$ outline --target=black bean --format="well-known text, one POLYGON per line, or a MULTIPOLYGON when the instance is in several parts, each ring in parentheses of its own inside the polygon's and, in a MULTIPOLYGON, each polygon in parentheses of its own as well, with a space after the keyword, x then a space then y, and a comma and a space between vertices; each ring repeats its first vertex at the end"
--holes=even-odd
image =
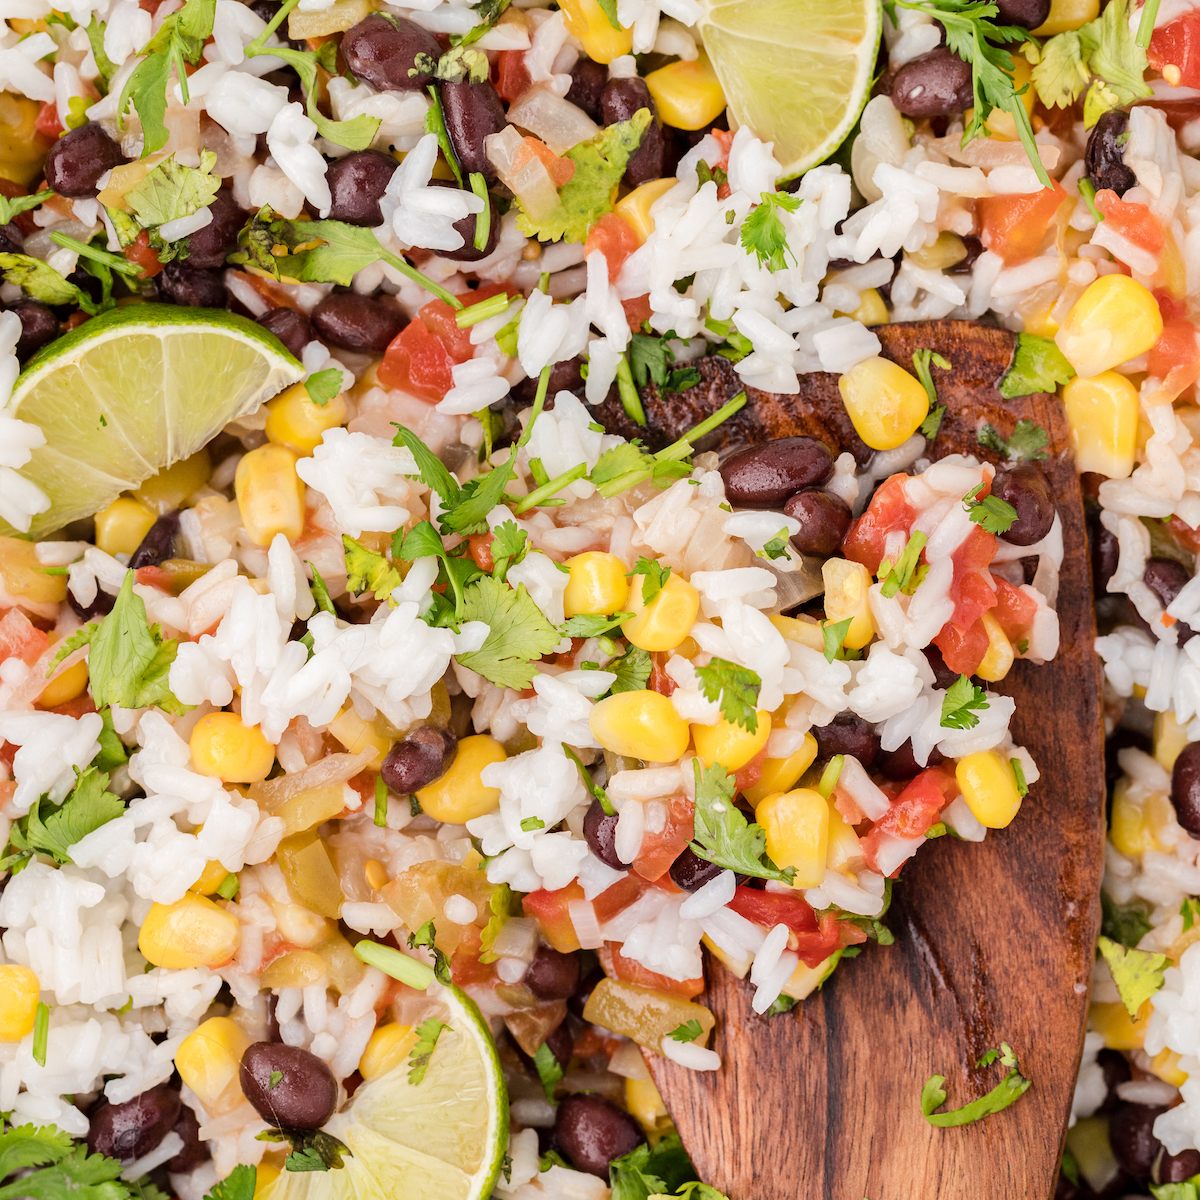
POLYGON ((1131 1078, 1131 1070, 1128 1060, 1119 1051, 1102 1048, 1097 1055, 1097 1063, 1102 1068, 1106 1089, 1105 1100, 1096 1112, 1106 1114, 1115 1110, 1121 1102, 1116 1092, 1117 1087, 1131 1078))
POLYGON ((393 304, 350 292, 331 294, 319 302, 312 311, 310 318, 313 326, 320 337, 338 347, 356 351, 382 353, 408 322, 403 313, 393 304))
POLYGON ((585 56, 581 56, 571 72, 572 82, 565 99, 582 109, 594 122, 602 123, 601 95, 608 80, 607 70, 604 66, 585 56))
POLYGON ((4 225, 0 225, 0 253, 22 253, 24 236, 18 225, 14 221, 4 225))
MULTIPOLYGON (((475 262, 488 256, 495 250, 500 235, 500 217, 495 205, 494 200, 489 191, 488 200, 490 213, 487 243, 482 250, 476 249, 474 242, 479 214, 471 213, 454 223, 453 227, 463 239, 463 246, 456 250, 436 250, 437 255, 453 261, 468 262, 475 262)), ((432 185, 448 187, 459 190, 453 181, 431 180, 432 185)))
POLYGON ((1101 116, 1089 134, 1085 151, 1086 174, 1096 190, 1110 189, 1120 197, 1137 183, 1136 173, 1123 162, 1124 145, 1117 141, 1128 131, 1128 114, 1120 109, 1113 109, 1101 116))
POLYGON ((109 170, 127 161, 120 148, 98 123, 89 123, 70 131, 56 141, 49 152, 44 169, 48 187, 61 195, 73 198, 90 198, 98 195, 97 180, 109 170))
POLYGON ((178 557, 176 549, 180 531, 180 510, 176 509, 159 516, 146 534, 134 553, 129 563, 129 567, 135 570, 144 566, 156 566, 167 559, 178 557))
POLYGON ((839 551, 852 519, 851 509, 840 498, 829 493, 812 489, 798 492, 786 502, 782 511, 800 522, 801 530, 790 538, 792 545, 802 553, 827 557, 839 551))
POLYGON ((973 104, 972 67, 947 48, 939 48, 914 58, 902 66, 894 76, 891 95, 892 102, 901 113, 911 117, 949 116, 962 112, 973 104))
POLYGON ((38 301, 27 299, 20 299, 7 306, 7 310, 15 313, 21 322, 22 332, 15 349, 18 360, 23 364, 36 353, 59 336, 60 326, 58 318, 48 306, 38 301))
MULTIPOLYGON (((559 391, 577 392, 583 388, 584 383, 581 372, 583 361, 581 354, 572 358, 555 363, 551 368, 547 390, 546 411, 553 409, 553 399, 559 391)), ((533 404, 536 395, 538 380, 536 376, 526 378, 512 388, 513 403, 520 405, 533 404)))
POLYGON ((1158 1161, 1155 1172, 1158 1184, 1183 1183, 1200 1173, 1200 1151, 1188 1148, 1174 1155, 1164 1153, 1158 1161))
POLYGON ((1026 29, 1035 29, 1047 20, 1051 7, 1051 0, 996 0, 998 11, 993 19, 996 24, 1019 26, 1026 29))
MULTIPOLYGON (((254 0, 249 7, 260 19, 269 24, 276 14, 281 4, 281 0, 254 0)), ((299 40, 293 40, 286 37, 288 23, 286 18, 276 30, 276 35, 288 45, 294 49, 305 50, 305 43, 299 40)))
POLYGON ((346 32, 341 43, 341 52, 350 71, 381 91, 422 91, 432 76, 416 68, 417 55, 426 55, 436 63, 442 53, 440 45, 432 34, 407 18, 373 13, 346 32), (417 74, 409 74, 414 69, 418 70, 417 74))
POLYGON ((457 751, 457 738, 451 730, 426 726, 415 729, 402 741, 393 746, 384 759, 380 772, 385 783, 392 790, 402 794, 411 794, 431 783, 445 773, 453 761, 457 751))
POLYGON ((268 311, 257 319, 258 323, 275 336, 294 357, 300 358, 304 348, 313 338, 312 328, 308 318, 302 313, 289 307, 280 307, 268 311))
POLYGON ((595 1093, 567 1095, 558 1105, 555 1122, 556 1141, 572 1164, 578 1169, 608 1180, 610 1162, 629 1153, 645 1140, 640 1126, 634 1118, 607 1098, 595 1093))
POLYGON ((198 268, 187 263, 175 260, 166 264, 156 281, 160 294, 168 302, 183 306, 207 308, 224 308, 227 298, 223 270, 218 268, 198 268))
POLYGON ((620 860, 615 850, 615 832, 618 818, 616 814, 610 815, 605 814, 599 800, 593 800, 587 812, 584 822, 584 835, 592 852, 607 865, 615 869, 627 869, 631 864, 620 860))
POLYGON ((160 1084, 129 1101, 119 1104, 105 1104, 91 1114, 87 1139, 88 1150, 127 1162, 143 1156, 158 1146, 174 1126, 180 1114, 180 1093, 166 1084, 160 1084))
POLYGON ((209 268, 222 267, 228 254, 236 249, 238 235, 248 216, 236 203, 231 188, 222 186, 209 207, 213 217, 209 224, 189 237, 186 258, 187 263, 192 267, 209 268))
POLYGON ((487 156, 485 140, 488 136, 502 132, 507 123, 503 105, 493 85, 486 80, 478 83, 446 82, 441 84, 440 93, 447 132, 465 178, 470 173, 481 173, 490 184, 498 178, 496 167, 487 156))
POLYGON ((1056 510, 1049 482, 1041 470, 1032 464, 1023 464, 1006 471, 998 471, 993 480, 991 493, 1012 506, 1017 511, 1017 519, 1002 536, 1010 543, 1020 546, 1029 546, 1041 541, 1051 530, 1056 510))
POLYGON ((818 756, 823 759, 839 755, 852 755, 868 770, 873 766, 880 752, 879 738, 871 724, 850 710, 837 715, 829 725, 811 728, 818 745, 818 756))
POLYGON ((881 751, 877 764, 879 771, 887 778, 894 781, 905 781, 913 778, 924 770, 940 765, 944 760, 944 756, 935 747, 930 750, 928 762, 923 766, 916 762, 911 739, 906 741, 894 751, 881 751))
POLYGON ((922 651, 934 673, 936 687, 943 690, 948 688, 959 679, 959 675, 951 670, 946 665, 939 649, 932 644, 922 649, 922 651))
POLYGON ((606 977, 603 970, 597 965, 585 974, 580 981, 573 995, 568 1002, 568 1009, 577 1016, 582 1019, 584 1009, 592 992, 597 984, 606 977))
POLYGON ((967 235, 962 238, 967 251, 966 257, 946 270, 947 274, 968 274, 972 271, 976 261, 982 253, 984 248, 981 239, 974 235, 967 235))
POLYGON ((665 141, 658 119, 657 110, 645 81, 637 76, 610 79, 603 89, 600 100, 602 123, 607 126, 630 119, 637 112, 644 108, 649 109, 652 118, 644 133, 641 144, 628 161, 623 181, 628 187, 636 187, 643 183, 662 177, 664 165, 665 141))
POLYGON ((1150 1179, 1152 1166, 1162 1144, 1153 1134, 1154 1121, 1166 1108, 1135 1104, 1124 1104, 1111 1115, 1109 1123, 1109 1140, 1114 1156, 1122 1169, 1136 1179, 1150 1179))
POLYGON ((545 1043, 550 1049, 561 1068, 566 1071, 574 1052, 574 1039, 567 1021, 565 1019, 547 1035, 545 1043))
POLYGON ((1098 510, 1092 510, 1088 512, 1087 527, 1090 544, 1090 551, 1094 596, 1101 597, 1107 595, 1107 583, 1115 573, 1119 557, 1118 543, 1115 535, 1100 524, 1098 510))
POLYGON ((728 501, 733 505, 752 508, 775 508, 801 490, 824 483, 833 472, 833 459, 825 445, 814 438, 798 436, 775 440, 741 450, 727 458, 720 466, 728 501))
POLYGON ((1187 745, 1176 759, 1172 773, 1171 800, 1179 823, 1186 831, 1194 836, 1200 836, 1200 742, 1187 745))
POLYGON ((561 953, 541 944, 526 971, 523 982, 538 999, 545 1001, 567 999, 572 996, 579 982, 579 959, 573 954, 561 953))
MULTIPOLYGON (((1178 560, 1162 557, 1152 557, 1147 560, 1143 575, 1143 580, 1160 601, 1164 608, 1170 605, 1192 576, 1178 560)), ((1195 635, 1195 631, 1186 622, 1177 622, 1177 644, 1183 645, 1195 635)))
POLYGON ((697 856, 689 847, 685 847, 670 868, 669 873, 673 882, 684 891, 694 892, 718 876, 724 868, 697 856))
POLYGON ((165 1164, 170 1173, 187 1173, 209 1159, 210 1153, 207 1144, 200 1139, 198 1120, 193 1110, 187 1105, 181 1105, 179 1116, 172 1130, 182 1138, 184 1144, 181 1150, 165 1164))
POLYGON ((398 165, 396 159, 387 154, 369 149, 349 154, 331 163, 325 175, 331 191, 330 218, 358 226, 375 227, 383 223, 380 201, 398 165))
POLYGON ((303 1130, 317 1129, 328 1120, 336 1108, 338 1091, 336 1081, 326 1063, 302 1048, 271 1042, 256 1042, 246 1049, 242 1058, 239 1077, 243 1093, 263 1119, 276 1127, 303 1130))

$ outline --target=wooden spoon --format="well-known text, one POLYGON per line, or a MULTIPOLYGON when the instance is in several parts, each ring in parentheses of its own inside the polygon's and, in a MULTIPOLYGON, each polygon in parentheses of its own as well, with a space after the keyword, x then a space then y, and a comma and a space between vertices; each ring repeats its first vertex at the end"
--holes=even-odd
MULTIPOLYGON (((1062 641, 1058 658, 1042 666, 1019 662, 996 690, 1016 698, 1013 737, 1030 750, 1042 773, 1012 825, 975 844, 944 837, 906 864, 886 920, 897 940, 890 948, 868 944, 860 956, 843 963, 822 990, 785 1015, 761 1018, 750 1009, 752 989, 710 959, 705 1001, 719 1018, 713 1045, 724 1063, 716 1073, 693 1073, 657 1056, 648 1056, 653 1075, 701 1177, 736 1200, 969 1200, 1048 1200, 1054 1188, 1082 1043, 1098 924, 1105 824, 1100 687, 1089 563, 1081 494, 1061 403, 1050 394, 1003 400, 995 385, 1012 360, 1014 334, 964 321, 901 323, 878 328, 884 355, 911 369, 913 350, 924 346, 945 355, 953 369, 932 371, 946 412, 931 457, 962 451, 996 462, 1000 456, 976 444, 976 426, 985 419, 1007 437, 1020 417, 1034 420, 1049 431, 1051 458, 1042 464, 1054 488, 1066 546, 1057 601, 1062 641), (935 1128, 923 1119, 918 1095, 930 1074, 945 1074, 949 1109, 977 1098, 999 1081, 1001 1068, 972 1069, 979 1056, 1004 1040, 1012 1044, 1033 1087, 1007 1110, 964 1128, 935 1128)), ((807 374, 796 397, 749 391, 749 404, 703 447, 720 448, 798 434, 818 435, 838 449, 866 450, 852 432, 832 374, 807 374)), ((638 430, 611 401, 598 418, 615 431, 663 446, 738 392, 741 382, 723 359, 701 361, 704 382, 684 394, 647 399, 650 427, 638 430)))

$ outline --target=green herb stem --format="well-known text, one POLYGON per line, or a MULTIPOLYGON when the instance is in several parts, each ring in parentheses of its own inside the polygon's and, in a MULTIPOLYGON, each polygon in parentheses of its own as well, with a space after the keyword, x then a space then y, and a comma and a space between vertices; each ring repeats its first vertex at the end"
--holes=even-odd
POLYGON ((217 889, 217 894, 226 900, 232 900, 238 893, 240 886, 239 880, 237 874, 230 871, 225 877, 217 889))
POLYGON ((547 364, 540 373, 538 385, 529 421, 513 452, 522 448, 528 443, 535 423, 543 409, 548 389, 551 370, 553 364, 547 364))
POLYGON ((32 1056, 39 1066, 45 1067, 48 1044, 48 1038, 50 1007, 43 1002, 39 1002, 36 1011, 33 1035, 32 1056))
POLYGON ((50 234, 51 240, 59 246, 73 251, 81 257, 94 261, 122 274, 136 277, 144 275, 144 268, 133 263, 123 256, 89 245, 61 232, 55 231, 50 234))
POLYGON ((417 990, 426 990, 435 980, 434 970, 426 964, 393 948, 365 939, 355 945, 355 954, 363 962, 376 967, 391 977, 417 990))
POLYGON ((461 329, 468 328, 490 318, 502 314, 510 305, 513 299, 506 293, 499 293, 493 296, 466 307, 456 314, 455 318, 457 326, 461 329))
POLYGON ((827 801, 832 794, 844 767, 845 755, 836 755, 829 760, 816 789, 827 801))
POLYGON ((1160 0, 1146 0, 1143 6, 1135 40, 1136 44, 1144 50, 1148 49, 1152 38, 1160 0))
POLYGON ((485 178, 480 172, 470 172, 469 177, 470 186, 473 193, 483 201, 483 210, 477 215, 473 247, 478 251, 485 251, 490 235, 491 211, 491 203, 485 178))
POLYGON ((626 355, 622 354, 617 364, 616 377, 621 404, 627 416, 638 426, 646 426, 646 417, 639 393, 633 379, 631 368, 626 355))
POLYGON ((1085 176, 1081 176, 1077 183, 1077 188, 1093 218, 1098 224, 1104 220, 1104 215, 1099 212, 1094 203, 1096 190, 1090 179, 1085 176))
POLYGON ((373 821, 375 826, 381 828, 386 827, 386 823, 388 803, 388 789, 380 774, 376 778, 374 802, 374 812, 373 821))
POLYGON ((654 456, 660 461, 680 460, 690 454, 692 444, 709 433, 743 408, 748 401, 747 393, 743 390, 707 418, 692 429, 684 433, 678 440, 654 456))
POLYGON ((579 463, 568 471, 555 478, 548 481, 524 497, 519 498, 514 506, 514 512, 520 514, 531 508, 543 505, 545 500, 586 475, 588 471, 587 463, 579 463))
POLYGON ((261 33, 246 48, 246 53, 257 52, 261 51, 270 37, 288 17, 300 0, 283 0, 282 4, 261 33))
POLYGON ((1041 159, 1030 122, 1028 113, 1020 96, 1014 93, 1006 98, 1004 108, 1012 116, 1018 137, 1037 176, 1044 188, 1052 189, 1054 185, 1041 159))

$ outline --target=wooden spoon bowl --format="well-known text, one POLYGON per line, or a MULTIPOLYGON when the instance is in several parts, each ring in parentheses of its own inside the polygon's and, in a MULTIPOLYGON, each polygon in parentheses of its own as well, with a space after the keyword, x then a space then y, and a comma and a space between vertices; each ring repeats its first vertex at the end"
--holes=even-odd
MULTIPOLYGON (((1062 638, 1058 657, 1041 667, 1021 661, 995 689, 1016 699, 1013 738, 1028 748, 1042 772, 1013 824, 977 844, 942 838, 905 865, 887 921, 897 940, 891 947, 869 944, 790 1014, 765 1018, 752 1013, 752 989, 710 959, 705 1001, 719 1018, 713 1045, 724 1063, 717 1073, 695 1073, 650 1054, 651 1071, 701 1177, 735 1200, 975 1200, 1047 1200, 1053 1194, 1082 1044, 1098 925, 1105 826, 1100 679, 1082 498, 1063 409, 1056 396, 1041 394, 1005 401, 995 388, 1013 356, 1014 334, 968 322, 894 324, 878 329, 884 355, 911 369, 913 350, 925 346, 946 356, 953 369, 932 371, 947 411, 930 457, 962 452, 997 462, 1000 456, 976 444, 976 427, 987 420, 1007 437, 1020 417, 1036 421, 1049 432, 1051 457, 1043 463, 1057 499, 1065 546, 1057 604, 1062 638), (1007 1110, 964 1128, 936 1128, 924 1121, 918 1099, 929 1075, 945 1074, 949 1109, 979 1097, 1000 1080, 1000 1067, 973 1069, 981 1054, 1003 1041, 1011 1043, 1034 1086, 1007 1110)), ((704 446, 721 448, 799 434, 820 436, 837 449, 865 450, 848 423, 833 374, 807 374, 796 397, 749 391, 749 404, 704 446)), ((726 361, 711 357, 700 362, 705 380, 686 394, 648 398, 649 427, 637 430, 610 401, 598 417, 612 430, 663 446, 734 395, 742 385, 726 361)))

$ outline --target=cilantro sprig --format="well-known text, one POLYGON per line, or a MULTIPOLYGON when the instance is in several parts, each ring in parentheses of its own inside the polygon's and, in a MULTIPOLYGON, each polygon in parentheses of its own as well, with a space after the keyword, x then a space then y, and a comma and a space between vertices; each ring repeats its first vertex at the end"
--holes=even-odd
POLYGON ((922 1089, 920 1099, 921 1111, 928 1123, 941 1127, 953 1127, 971 1124, 987 1116, 1001 1111, 1009 1106, 1028 1090, 1033 1082, 1020 1073, 1018 1060, 1010 1045, 1002 1041, 998 1054, 992 1050, 980 1058, 976 1065, 977 1069, 990 1065, 996 1061, 1008 1069, 1000 1083, 984 1096, 959 1108, 940 1113, 936 1111, 946 1102, 945 1077, 941 1075, 932 1075, 922 1089))
POLYGON ((676 361, 676 356, 669 343, 675 336, 672 330, 658 337, 636 332, 631 337, 628 358, 632 378, 638 389, 645 388, 651 381, 661 393, 682 392, 702 381, 701 373, 694 367, 671 368, 676 361))
POLYGON ((1016 509, 1010 504, 994 494, 990 494, 982 499, 977 498, 984 487, 982 483, 963 496, 963 503, 971 521, 981 526, 987 532, 997 536, 1007 532, 1016 521, 1018 515, 1016 509))
POLYGON ((10 198, 0 195, 0 225, 6 225, 12 221, 16 215, 31 210, 52 197, 55 193, 51 190, 43 190, 31 195, 18 196, 10 198))
POLYGON ((971 729, 978 725, 980 719, 977 713, 990 707, 983 689, 973 683, 967 675, 962 675, 945 691, 943 699, 940 720, 941 727, 961 730, 971 729))
POLYGON ((708 700, 719 704, 723 718, 733 725, 739 725, 752 735, 757 732, 758 724, 756 708, 761 687, 761 678, 757 673, 743 666, 715 656, 707 665, 695 668, 695 672, 701 692, 708 700))
POLYGON ((417 1029, 417 1040, 410 1052, 408 1082, 416 1087, 423 1081, 438 1040, 442 1032, 450 1027, 438 1019, 432 1017, 425 1020, 417 1029))
POLYGON ((1010 438, 1006 439, 990 423, 984 422, 976 432, 977 443, 1004 455, 1006 459, 1032 461, 1046 459, 1048 455, 1044 448, 1048 444, 1049 435, 1041 425, 1028 419, 1019 419, 1010 438))
POLYGON ((1131 1018, 1135 1018, 1144 1003, 1164 985, 1163 970, 1173 961, 1165 955, 1127 947, 1108 937, 1100 936, 1098 948, 1108 967, 1123 1004, 1131 1018))
POLYGON ((946 410, 946 405, 938 405, 936 385, 932 377, 931 364, 935 365, 944 370, 950 370, 952 365, 944 356, 930 349, 924 348, 914 351, 912 357, 915 371, 928 397, 930 409, 918 429, 927 440, 932 441, 936 437, 946 410))
POLYGON ((749 821, 733 802, 735 787, 733 777, 718 763, 703 769, 698 758, 693 760, 695 779, 695 812, 694 839, 689 846, 697 856, 738 873, 790 883, 795 873, 791 866, 781 870, 765 855, 766 837, 762 827, 749 821))
POLYGON ((656 597, 671 575, 671 568, 663 566, 657 562, 640 556, 626 578, 637 576, 642 576, 641 589, 642 604, 648 604, 656 597))
POLYGON ((800 198, 785 192, 761 192, 760 202, 743 220, 740 232, 740 244, 747 253, 755 255, 759 268, 766 267, 771 274, 787 267, 787 254, 796 262, 795 255, 788 246, 786 229, 779 214, 780 208, 792 214, 798 210, 802 202, 800 198))
POLYGON ((1060 385, 1069 382, 1077 373, 1053 340, 1035 335, 1023 333, 1017 335, 1012 362, 997 386, 1001 396, 1007 399, 1038 393, 1055 393, 1060 385))
POLYGON ((499 686, 522 690, 528 687, 537 671, 537 660, 551 652, 560 639, 559 633, 544 615, 521 583, 515 591, 505 583, 491 576, 481 576, 464 594, 463 610, 466 621, 482 621, 490 627, 481 649, 458 654, 458 662, 499 686))
POLYGON ((910 535, 894 567, 886 560, 881 564, 878 576, 882 581, 881 594, 887 598, 893 598, 899 590, 909 595, 916 590, 923 576, 918 571, 920 554, 927 541, 927 535, 916 529, 910 535))
POLYGON ((377 600, 390 600, 392 591, 403 582, 403 578, 393 564, 383 555, 369 549, 347 535, 343 535, 342 539, 347 571, 347 590, 354 595, 372 593, 377 600))

